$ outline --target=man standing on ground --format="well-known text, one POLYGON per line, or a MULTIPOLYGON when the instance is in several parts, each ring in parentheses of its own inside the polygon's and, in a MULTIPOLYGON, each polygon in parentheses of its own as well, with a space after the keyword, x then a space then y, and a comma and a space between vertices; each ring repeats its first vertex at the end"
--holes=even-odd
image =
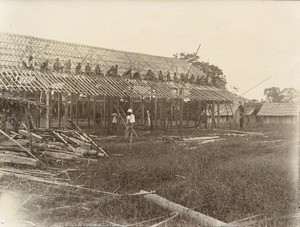
POLYGON ((134 117, 132 109, 128 109, 127 113, 126 124, 125 136, 125 140, 132 137, 133 135, 132 136, 133 132, 133 123, 135 123, 135 115, 134 117))

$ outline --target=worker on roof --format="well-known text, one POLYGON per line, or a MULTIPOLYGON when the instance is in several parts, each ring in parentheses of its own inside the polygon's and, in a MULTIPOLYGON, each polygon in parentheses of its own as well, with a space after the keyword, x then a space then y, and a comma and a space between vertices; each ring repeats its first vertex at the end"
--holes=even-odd
POLYGON ((50 70, 49 67, 49 60, 47 59, 41 64, 40 69, 40 71, 45 72, 50 70))
POLYGON ((167 71, 166 78, 167 81, 171 81, 171 78, 170 73, 171 72, 167 71))
POLYGON ((139 72, 137 70, 133 75, 133 79, 137 80, 141 80, 141 77, 139 72))
POLYGON ((59 61, 59 58, 56 58, 56 60, 53 64, 53 70, 56 72, 61 72, 62 71, 62 67, 59 61))
POLYGON ((118 76, 118 65, 116 64, 114 68, 113 73, 114 76, 118 76))
POLYGON ((173 79, 174 82, 178 82, 178 79, 177 74, 178 73, 174 72, 173 79))
POLYGON ((125 77, 132 79, 132 66, 130 66, 129 69, 124 72, 123 75, 125 77))
POLYGON ((87 63, 85 67, 85 71, 86 75, 91 75, 92 73, 91 67, 90 63, 87 63))
POLYGON ((82 71, 81 70, 82 66, 80 62, 79 61, 75 69, 75 74, 77 75, 81 75, 82 71))
POLYGON ((199 85, 201 84, 201 79, 199 75, 196 77, 196 84, 199 85))
POLYGON ((125 138, 126 141, 127 139, 132 137, 133 135, 133 125, 135 122, 135 117, 133 113, 132 109, 128 109, 127 113, 126 122, 125 138))
POLYGON ((185 81, 185 77, 183 73, 181 73, 180 76, 180 81, 183 82, 185 81))
POLYGON ((65 63, 64 68, 64 72, 67 73, 71 73, 71 60, 70 59, 65 63))
POLYGON ((101 70, 99 63, 95 66, 95 74, 96 76, 100 76, 104 74, 103 73, 101 70))
POLYGON ((115 68, 114 70, 114 66, 111 66, 109 70, 107 70, 106 75, 107 76, 113 76, 115 68))
POLYGON ((189 82, 192 83, 196 82, 195 81, 195 77, 193 73, 189 79, 189 82))
POLYGON ((162 82, 164 81, 164 78, 162 77, 164 77, 161 70, 160 70, 158 74, 158 80, 162 82))
POLYGON ((30 55, 26 63, 25 59, 24 61, 23 59, 22 64, 24 68, 24 69, 33 70, 34 70, 34 62, 33 57, 34 56, 30 55))

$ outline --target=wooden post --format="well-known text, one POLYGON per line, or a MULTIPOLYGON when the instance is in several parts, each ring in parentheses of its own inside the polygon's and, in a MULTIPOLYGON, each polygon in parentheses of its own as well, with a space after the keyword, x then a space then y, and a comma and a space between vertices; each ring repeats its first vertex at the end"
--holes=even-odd
POLYGON ((220 128, 220 101, 217 101, 217 127, 220 128))
POLYGON ((173 100, 171 97, 170 106, 170 116, 171 114, 170 119, 170 128, 172 133, 173 131, 173 100))
POLYGON ((75 109, 76 113, 75 114, 76 123, 78 126, 78 113, 79 109, 78 102, 79 95, 77 93, 75 96, 75 109))
POLYGON ((166 98, 164 98, 163 101, 163 129, 166 130, 166 98))
POLYGON ((158 128, 158 101, 156 97, 154 101, 155 109, 155 113, 154 111, 155 117, 155 127, 158 128))
POLYGON ((145 117, 144 119, 145 115, 145 110, 144 101, 142 97, 141 100, 141 117, 142 125, 146 124, 145 123, 145 117))
POLYGON ((129 98, 130 104, 130 109, 134 110, 133 109, 133 98, 131 97, 129 98))
POLYGON ((182 125, 183 121, 183 101, 184 100, 180 99, 180 128, 182 128, 183 124, 182 125))
POLYGON ((85 101, 83 96, 81 99, 81 115, 80 115, 82 119, 84 119, 85 113, 85 101))
POLYGON ((73 93, 71 93, 70 98, 70 118, 72 122, 74 120, 73 111, 73 93))
POLYGON ((211 128, 213 129, 215 125, 216 128, 215 121, 215 102, 213 99, 212 103, 211 114, 211 122, 212 120, 211 124, 211 128))
POLYGON ((205 100, 204 103, 204 116, 205 124, 205 128, 207 128, 207 104, 205 100))
POLYGON ((90 97, 90 95, 88 95, 88 107, 87 111, 88 123, 88 127, 90 127, 90 108, 91 110, 90 106, 91 102, 90 97))
POLYGON ((93 96, 93 127, 95 131, 96 128, 96 96, 93 96))
POLYGON ((61 125, 61 106, 62 98, 61 93, 58 93, 57 105, 58 111, 58 126, 60 129, 61 125))
POLYGON ((46 91, 46 129, 50 129, 51 127, 51 109, 52 111, 51 106, 51 91, 46 91))
POLYGON ((187 105, 186 118, 186 125, 188 128, 189 124, 190 112, 190 102, 187 102, 186 107, 187 105))
MULTIPOLYGON (((117 112, 117 129, 119 132, 120 128, 120 117, 122 116, 119 115, 119 111, 115 111, 117 112)), ((117 105, 116 105, 119 110, 120 106, 120 98, 118 98, 117 101, 117 105)))
POLYGON ((194 123, 195 121, 194 126, 196 128, 197 128, 197 124, 198 112, 198 102, 199 101, 195 100, 195 107, 194 105, 195 110, 194 117, 194 123))
POLYGON ((68 95, 67 92, 64 96, 65 101, 64 104, 64 110, 65 108, 64 113, 64 123, 65 125, 68 121, 69 116, 68 113, 69 109, 68 106, 69 108, 68 99, 68 95))
POLYGON ((103 106, 103 110, 104 122, 104 126, 106 126, 106 96, 104 96, 104 99, 103 104, 104 102, 103 106))

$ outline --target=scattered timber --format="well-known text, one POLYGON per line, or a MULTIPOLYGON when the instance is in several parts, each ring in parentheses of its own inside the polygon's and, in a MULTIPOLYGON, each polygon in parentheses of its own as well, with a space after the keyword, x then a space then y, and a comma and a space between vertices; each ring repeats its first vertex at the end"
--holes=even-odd
MULTIPOLYGON (((154 203, 159 206, 163 208, 167 209, 173 212, 178 212, 180 216, 195 221, 200 225, 198 226, 226 226, 226 223, 208 216, 185 207, 179 204, 177 204, 166 199, 158 195, 154 194, 145 194, 144 197, 147 200, 154 203)), ((143 193, 147 193, 148 192, 142 190, 139 192, 143 193)))

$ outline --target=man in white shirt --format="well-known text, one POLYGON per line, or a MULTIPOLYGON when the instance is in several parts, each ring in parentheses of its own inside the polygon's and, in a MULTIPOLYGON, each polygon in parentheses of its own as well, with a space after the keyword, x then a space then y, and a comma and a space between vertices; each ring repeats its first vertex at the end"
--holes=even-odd
POLYGON ((135 123, 135 115, 134 117, 132 109, 128 109, 127 114, 126 123, 126 127, 127 125, 125 132, 125 140, 129 138, 133 135, 133 123, 135 123))

